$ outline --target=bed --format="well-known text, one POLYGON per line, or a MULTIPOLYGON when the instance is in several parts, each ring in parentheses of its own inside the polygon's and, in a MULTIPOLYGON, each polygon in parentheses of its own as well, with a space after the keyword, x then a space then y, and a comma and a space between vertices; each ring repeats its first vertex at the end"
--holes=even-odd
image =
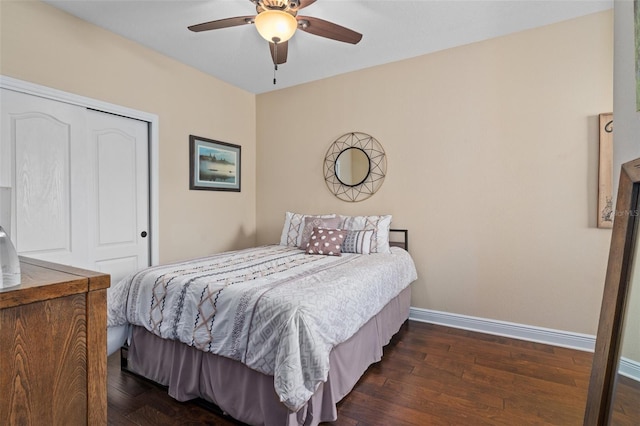
MULTIPOLYGON (((353 387, 369 365, 382 359, 382 349, 408 318, 411 292, 410 285, 417 277, 414 263, 407 251, 389 242, 389 228, 373 226, 384 235, 360 232, 367 229, 352 229, 368 247, 361 253, 363 246, 334 255, 312 255, 300 248, 306 215, 294 223, 297 235, 291 239, 291 221, 286 221, 281 244, 250 248, 168 265, 155 266, 136 273, 113 286, 109 293, 108 322, 113 327, 127 326, 131 330, 125 361, 129 370, 168 388, 169 395, 180 401, 198 398, 211 402, 233 418, 251 425, 312 425, 337 419, 336 405, 353 387)), ((355 228, 372 228, 371 222, 341 218, 339 224, 355 228)), ((317 232, 341 230, 315 226, 308 237, 313 241, 317 232)), ((401 231, 405 240, 397 245, 406 245, 406 231, 401 231)))

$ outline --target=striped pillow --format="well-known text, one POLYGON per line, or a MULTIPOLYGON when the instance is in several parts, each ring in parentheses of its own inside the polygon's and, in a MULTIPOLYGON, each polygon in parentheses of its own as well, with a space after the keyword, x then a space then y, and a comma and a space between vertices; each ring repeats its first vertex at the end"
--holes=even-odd
POLYGON ((371 241, 373 237, 374 231, 372 230, 352 230, 346 232, 346 236, 342 245, 342 252, 346 253, 371 254, 371 241))

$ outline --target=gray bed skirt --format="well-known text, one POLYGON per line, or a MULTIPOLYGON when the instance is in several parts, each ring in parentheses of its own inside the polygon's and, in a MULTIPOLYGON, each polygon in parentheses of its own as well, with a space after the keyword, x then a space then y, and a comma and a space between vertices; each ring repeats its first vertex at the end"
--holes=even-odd
POLYGON ((176 341, 161 339, 141 327, 134 327, 128 354, 128 369, 167 387, 169 395, 180 401, 201 398, 215 404, 232 417, 250 425, 266 425, 271 426, 316 425, 321 422, 337 420, 336 404, 351 391, 368 366, 380 360, 385 346, 408 318, 411 294, 410 285, 390 302, 374 317, 370 320, 351 338, 335 347, 330 354, 330 368, 327 381, 320 386, 304 407, 297 412, 291 412, 280 402, 274 390, 273 378, 251 369, 237 361, 201 351, 176 341))

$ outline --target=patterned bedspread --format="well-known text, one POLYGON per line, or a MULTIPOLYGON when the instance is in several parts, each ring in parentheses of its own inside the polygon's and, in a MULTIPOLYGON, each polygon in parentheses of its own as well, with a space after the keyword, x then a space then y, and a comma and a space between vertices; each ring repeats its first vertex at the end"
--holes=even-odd
POLYGON ((152 267, 131 275, 111 287, 108 292, 108 325, 136 324, 163 338, 178 340, 188 345, 245 363, 248 367, 274 377, 275 389, 281 400, 290 409, 296 412, 328 377, 329 355, 332 348, 350 337, 403 289, 417 278, 415 265, 406 251, 394 247, 391 254, 374 254, 368 255, 344 254, 340 257, 304 254, 300 249, 282 246, 262 246, 174 264, 152 267))

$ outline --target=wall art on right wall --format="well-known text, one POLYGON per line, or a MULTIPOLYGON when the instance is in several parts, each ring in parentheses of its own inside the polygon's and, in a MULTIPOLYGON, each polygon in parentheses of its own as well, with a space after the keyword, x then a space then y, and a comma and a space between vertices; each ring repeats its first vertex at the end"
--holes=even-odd
POLYGON ((599 115, 599 159, 598 182, 598 209, 597 224, 598 228, 612 228, 614 219, 613 202, 613 113, 604 113, 599 115))

